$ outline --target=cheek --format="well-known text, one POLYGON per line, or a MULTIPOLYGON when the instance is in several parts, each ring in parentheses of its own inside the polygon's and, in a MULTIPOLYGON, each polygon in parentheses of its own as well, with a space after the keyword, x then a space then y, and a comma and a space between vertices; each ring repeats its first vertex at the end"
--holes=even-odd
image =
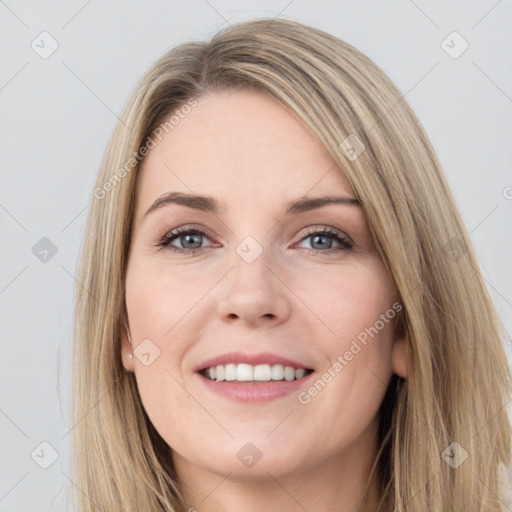
POLYGON ((130 323, 130 328, 140 337, 150 337, 149 332, 162 343, 167 339, 172 337, 186 326, 195 327, 192 322, 184 321, 194 314, 195 310, 199 307, 202 298, 218 279, 214 272, 208 273, 185 270, 181 267, 169 268, 169 264, 164 262, 157 265, 134 263, 128 270, 126 282, 126 301, 130 323))
POLYGON ((155 426, 167 425, 167 430, 177 423, 182 424, 191 412, 189 395, 182 389, 182 365, 185 355, 190 348, 190 340, 201 340, 206 302, 201 300, 218 279, 213 271, 198 278, 198 273, 169 268, 168 264, 149 265, 145 262, 134 261, 128 269, 126 281, 126 302, 135 356, 135 374, 141 399, 155 426), (149 353, 149 364, 139 355, 149 353))
POLYGON ((191 423, 197 423, 197 412, 190 408, 190 398, 184 391, 181 385, 180 364, 187 349, 186 342, 187 337, 181 327, 186 326, 190 330, 195 327, 195 322, 185 322, 188 318, 185 313, 192 307, 187 303, 194 298, 192 293, 187 294, 187 288, 182 289, 185 284, 178 274, 172 275, 147 266, 139 267, 134 264, 129 269, 126 281, 126 302, 135 356, 135 376, 139 393, 143 406, 157 430, 168 443, 180 439, 181 429, 176 426, 191 423), (143 356, 149 352, 149 359, 143 356))
MULTIPOLYGON (((364 424, 379 407, 392 373, 392 350, 396 311, 392 306, 396 295, 394 286, 380 261, 376 259, 363 265, 349 265, 324 274, 317 274, 314 278, 295 285, 297 293, 321 320, 315 338, 316 349, 326 358, 319 377, 330 391, 317 393, 323 398, 313 400, 318 406, 330 403, 334 410, 344 410, 346 415, 353 416, 351 422, 364 424)), ((320 390, 323 384, 317 386, 320 390)))
POLYGON ((334 269, 325 268, 305 280, 301 274, 301 279, 297 279, 294 288, 297 293, 323 323, 324 327, 321 338, 327 342, 332 347, 339 343, 342 345, 360 335, 362 339, 366 330, 377 324, 377 330, 384 335, 390 330, 390 319, 383 323, 381 315, 394 317, 394 310, 390 311, 396 294, 394 285, 386 272, 380 260, 376 258, 369 258, 363 263, 348 264, 334 269))

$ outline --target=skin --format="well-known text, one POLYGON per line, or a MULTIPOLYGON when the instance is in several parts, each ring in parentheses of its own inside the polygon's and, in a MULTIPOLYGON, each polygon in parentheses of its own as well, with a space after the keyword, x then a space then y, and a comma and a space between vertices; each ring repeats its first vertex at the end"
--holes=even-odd
POLYGON ((282 214, 286 203, 300 198, 333 195, 356 197, 347 180, 318 140, 306 126, 274 100, 260 93, 241 90, 215 92, 199 98, 197 106, 148 153, 138 177, 136 205, 126 280, 126 303, 130 331, 122 334, 121 358, 125 367, 134 371, 142 402, 154 426, 168 444, 188 506, 201 511, 354 511, 375 510, 380 491, 372 484, 367 500, 360 504, 376 448, 377 413, 392 373, 406 376, 408 367, 404 340, 394 335, 394 322, 387 323, 326 387, 306 404, 299 403, 296 393, 264 403, 240 403, 215 395, 205 387, 193 368, 207 359, 235 349, 251 353, 269 351, 306 363, 321 376, 366 328, 373 325, 394 304, 398 295, 374 244, 361 206, 333 204, 304 213, 282 214), (171 191, 213 196, 221 205, 217 215, 180 205, 170 203, 143 216, 159 195, 171 191), (235 250, 248 235, 254 238, 264 251, 253 263, 246 263, 235 250), (147 338, 161 353, 148 367, 131 353, 147 338), (181 225, 205 232, 190 239, 178 235, 167 248, 155 246, 165 235, 181 225), (260 450, 262 459, 248 469, 236 455, 248 441, 260 450), (349 250, 330 235, 316 243, 313 234, 327 227, 353 242, 349 250), (174 253, 169 247, 185 249, 201 246, 196 254, 174 253))

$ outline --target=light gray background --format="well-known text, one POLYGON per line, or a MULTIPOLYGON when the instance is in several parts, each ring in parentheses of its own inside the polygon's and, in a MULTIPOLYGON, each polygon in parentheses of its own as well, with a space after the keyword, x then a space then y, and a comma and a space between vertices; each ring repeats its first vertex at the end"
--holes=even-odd
POLYGON ((0 127, 1 133, 0 170, 0 313, 1 366, 0 371, 0 512, 66 510, 66 494, 72 487, 70 461, 72 426, 70 417, 73 291, 77 263, 94 182, 106 145, 126 101, 146 69, 169 48, 187 40, 210 38, 216 31, 230 23, 263 16, 278 16, 311 24, 344 39, 369 56, 392 78, 421 119, 440 157, 477 250, 484 275, 509 333, 512 329, 512 220, 512 4, 510 0, 448 1, 405 0, 385 1, 232 1, 224 0, 158 1, 30 1, 0 0, 0 127), (441 48, 441 42, 455 30, 469 43, 469 48, 455 60, 441 48), (59 251, 44 264, 32 253, 32 248, 42 237, 48 237, 59 251), (49 49, 49 40, 41 41, 42 31, 48 31, 60 46, 45 60, 30 47, 32 42, 49 49), (52 451, 42 441, 49 443, 60 455, 46 471, 37 465, 51 462, 52 451))

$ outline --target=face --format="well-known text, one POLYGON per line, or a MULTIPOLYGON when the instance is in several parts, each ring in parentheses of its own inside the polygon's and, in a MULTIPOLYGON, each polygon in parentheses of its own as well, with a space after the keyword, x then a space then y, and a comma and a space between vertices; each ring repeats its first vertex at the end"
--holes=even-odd
POLYGON ((133 369, 142 402, 154 426, 172 449, 174 463, 205 468, 213 473, 241 478, 261 478, 305 471, 325 462, 355 460, 373 447, 379 407, 392 373, 401 373, 404 366, 404 344, 394 336, 397 292, 374 245, 362 207, 352 202, 306 202, 314 198, 355 198, 354 193, 342 171, 307 127, 275 101, 257 92, 224 91, 203 97, 148 154, 138 177, 137 197, 126 280, 126 302, 130 332, 122 335, 122 356, 125 367, 133 369), (210 380, 198 370, 215 366, 215 377, 241 380, 210 380), (210 199, 185 199, 182 195, 206 196, 210 199))

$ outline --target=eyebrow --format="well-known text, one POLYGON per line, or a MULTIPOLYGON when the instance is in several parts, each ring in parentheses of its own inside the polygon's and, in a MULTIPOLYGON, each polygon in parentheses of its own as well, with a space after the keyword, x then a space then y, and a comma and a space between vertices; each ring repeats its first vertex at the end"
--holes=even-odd
MULTIPOLYGON (((144 214, 144 218, 148 216, 151 212, 169 204, 176 204, 203 211, 216 214, 219 209, 217 201, 212 196, 205 196, 176 192, 168 192, 157 198, 144 214)), ((301 213, 317 209, 330 204, 353 205, 360 206, 360 202, 357 198, 341 196, 325 196, 312 198, 304 197, 288 203, 283 214, 287 215, 291 213, 301 213)))

